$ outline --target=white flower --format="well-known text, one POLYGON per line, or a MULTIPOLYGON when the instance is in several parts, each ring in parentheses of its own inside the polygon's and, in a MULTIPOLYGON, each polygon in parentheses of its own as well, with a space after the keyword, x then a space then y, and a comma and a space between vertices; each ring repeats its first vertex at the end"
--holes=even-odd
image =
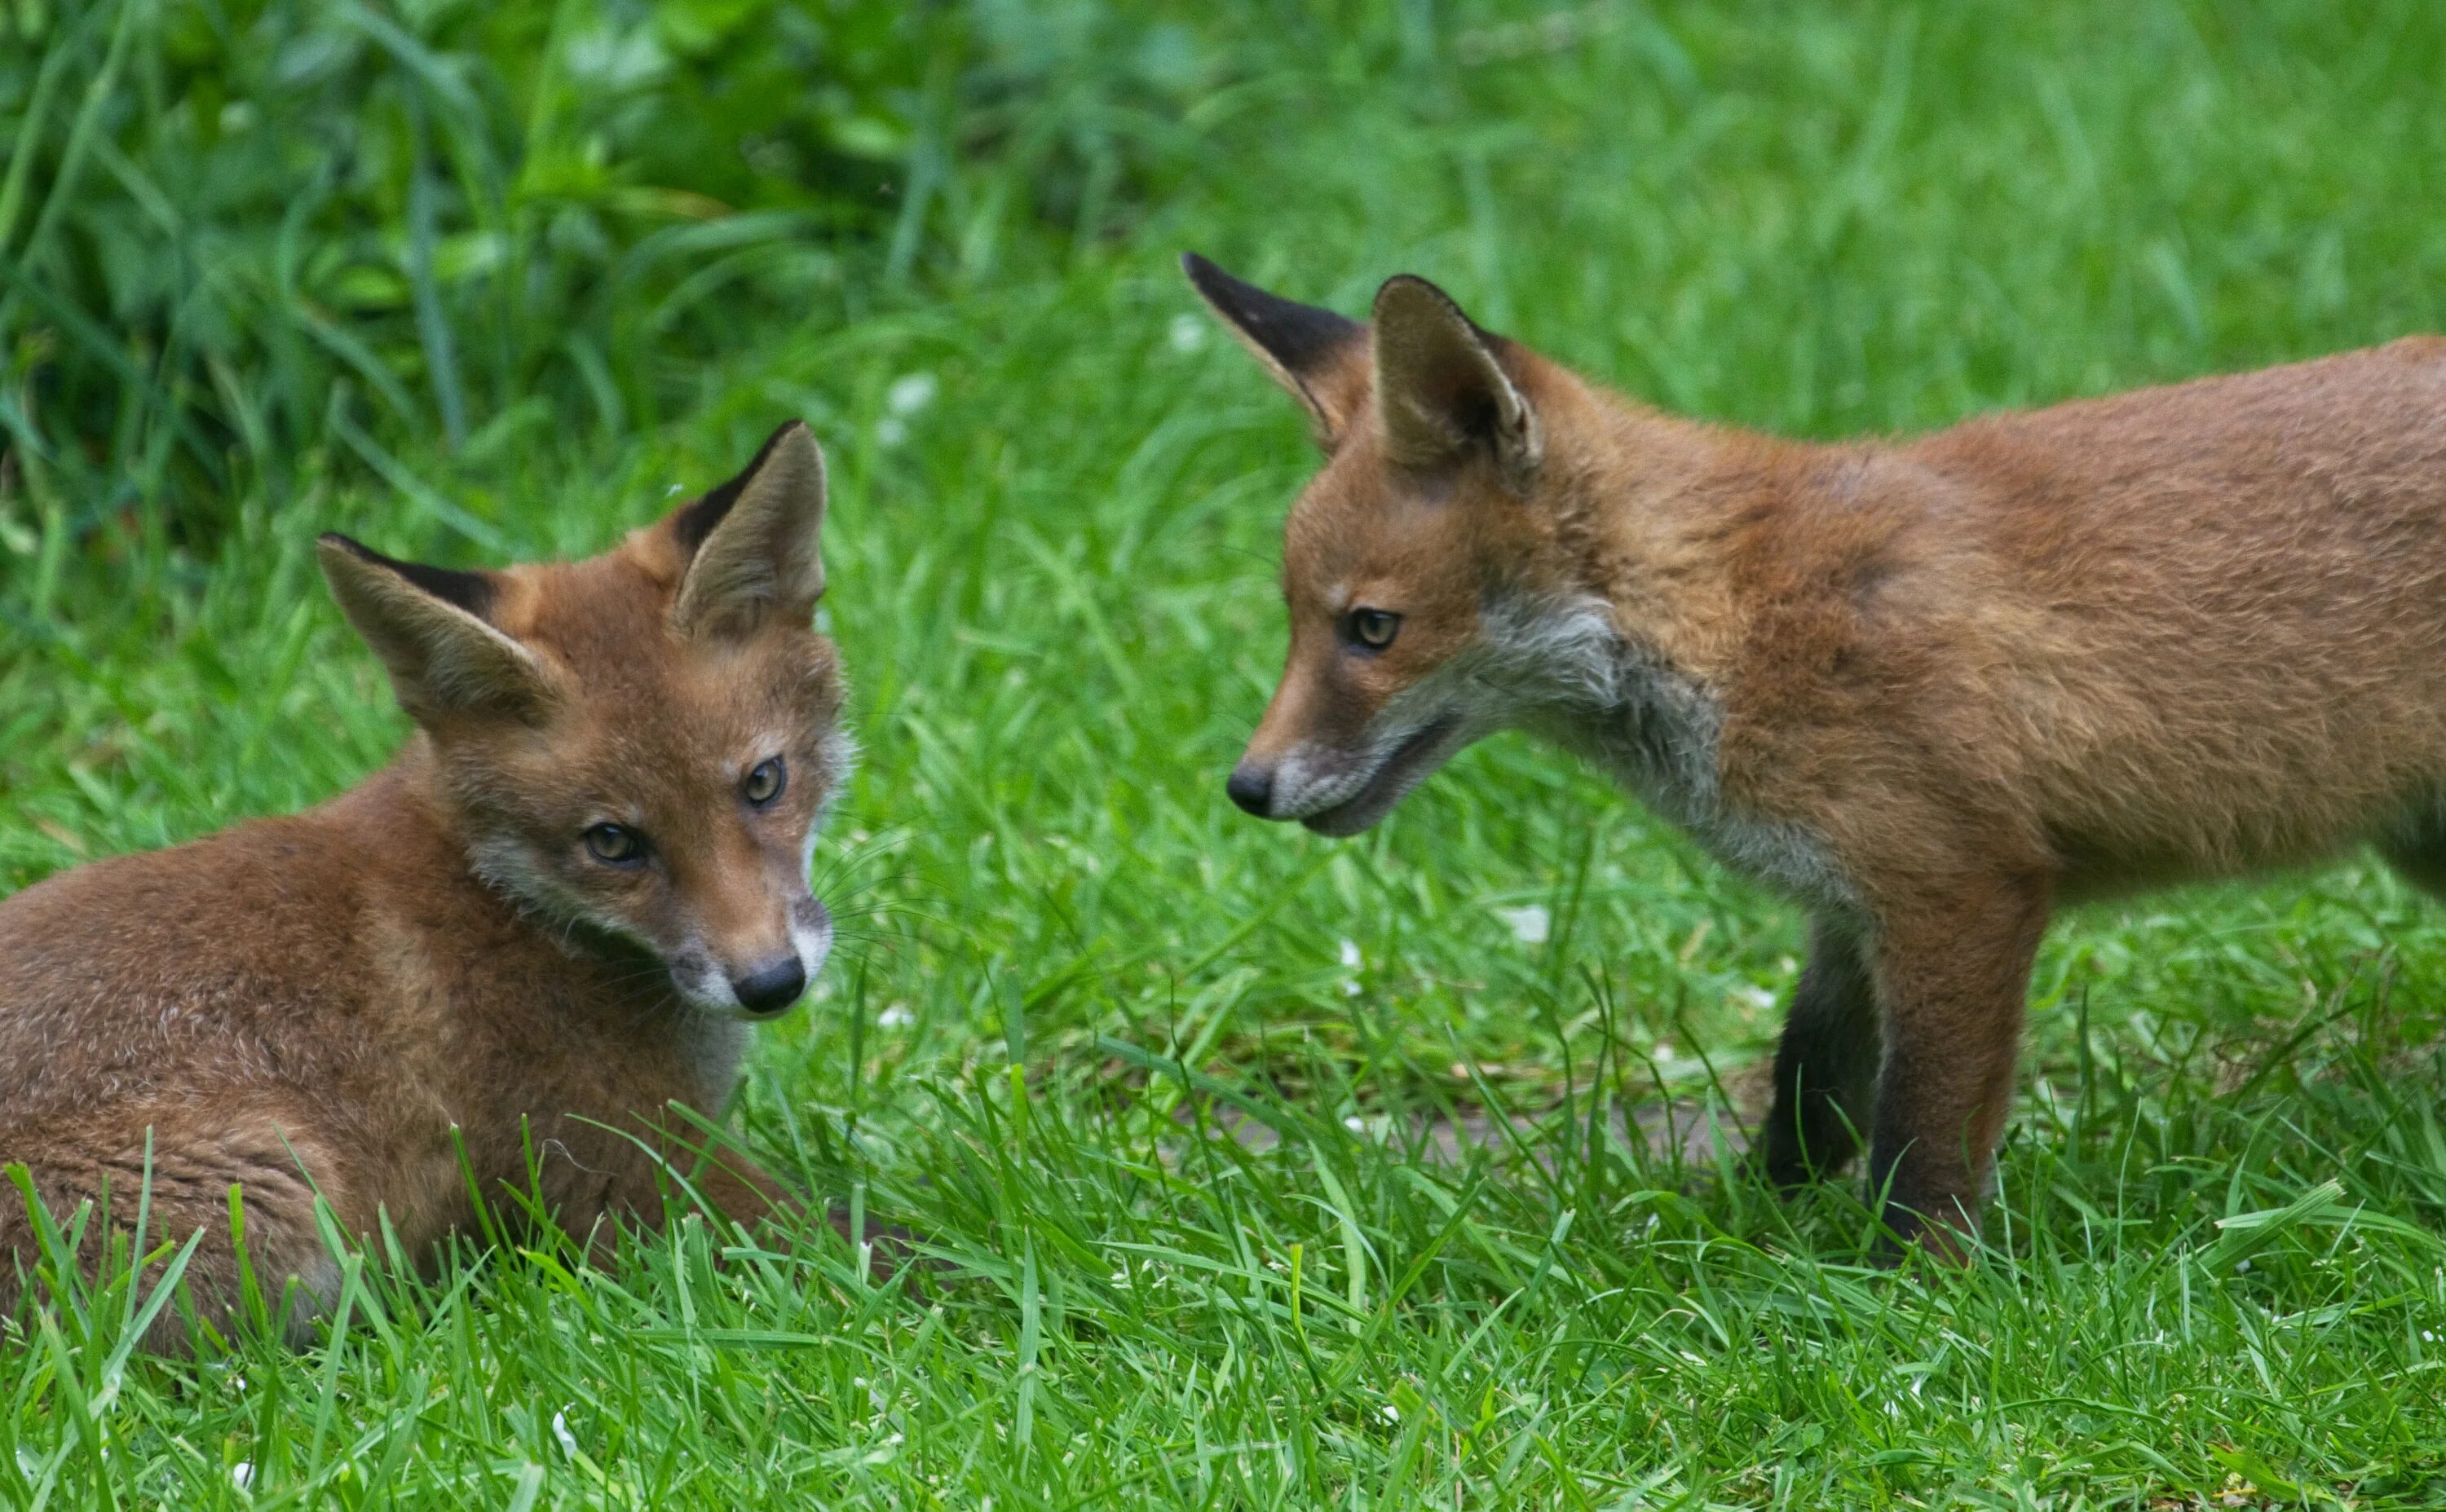
POLYGON ((886 1007, 877 1017, 876 1022, 879 1027, 888 1028, 903 1027, 913 1022, 913 1016, 905 1004, 895 1002, 886 1007))
POLYGON ((566 1421, 567 1405, 555 1413, 552 1423, 552 1431, 565 1453, 574 1459, 578 1452, 578 1446, 566 1421))
POLYGON ((250 1462, 241 1461, 231 1466, 231 1477, 234 1486, 241 1490, 250 1489, 254 1473, 254 1467, 250 1462))
POLYGON ((1660 1042, 1653 1047, 1653 1058, 1661 1062, 1675 1059, 1676 1048, 1668 1042, 1660 1042))
POLYGON ((1543 905, 1531 905, 1517 907, 1498 907, 1494 910, 1496 916, 1505 922, 1519 942, 1531 945, 1543 943, 1550 938, 1552 920, 1550 911, 1543 905))
POLYGON ((1169 344, 1174 351, 1185 354, 1196 352, 1206 345, 1208 338, 1206 321, 1187 312, 1175 315, 1168 328, 1169 344))
POLYGON ((1400 1413, 1398 1408, 1390 1402, 1381 1407, 1382 1414, 1388 1423, 1397 1423, 1400 1419, 1400 1413))
POLYGON ((1343 966, 1348 969, 1358 970, 1364 962, 1360 948, 1353 940, 1345 939, 1340 942, 1340 960, 1343 966))
POLYGON ((933 373, 920 371, 908 374, 894 380, 885 393, 885 408, 890 415, 904 417, 911 416, 927 407, 936 396, 938 384, 933 373))

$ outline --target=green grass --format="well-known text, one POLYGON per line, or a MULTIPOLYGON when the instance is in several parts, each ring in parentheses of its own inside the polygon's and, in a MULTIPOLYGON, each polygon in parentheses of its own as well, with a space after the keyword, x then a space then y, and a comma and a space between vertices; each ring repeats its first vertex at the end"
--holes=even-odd
POLYGON ((1849 1185, 1778 1201, 1700 1137, 1663 1153, 1620 1128, 1641 1107, 1702 1115, 1744 1096, 1796 969, 1797 920, 1562 757, 1514 737, 1470 752, 1367 839, 1335 844, 1240 818, 1219 786, 1276 670, 1275 530, 1310 461, 1294 410, 1197 314, 1171 262, 1188 245, 1294 293, 1355 308, 1392 271, 1438 276, 1488 323, 1683 411, 1814 436, 1922 427, 1982 409, 2270 362, 2446 326, 2445 15, 2426 4, 1758 4, 1496 12, 1476 5, 1232 13, 1195 34, 1235 64, 1192 113, 1193 164, 1138 216, 984 275, 873 288, 857 320, 775 321, 690 376, 685 419, 613 439, 540 426, 452 452, 435 425, 399 445, 389 488, 317 451, 230 499, 217 547, 81 536, 0 492, 0 887, 325 796, 385 760, 404 725, 318 587, 308 544, 325 527, 447 561, 590 551, 731 468, 780 416, 806 415, 834 457, 830 604, 868 756, 819 863, 846 938, 810 1009, 765 1036, 743 1106, 749 1139, 775 1164, 923 1232, 943 1268, 907 1291, 870 1287, 833 1238, 743 1252, 690 1227, 595 1271, 555 1252, 465 1254, 423 1285, 366 1268, 342 1329, 299 1353, 248 1341, 197 1365, 124 1356, 124 1284, 0 1348, 0 1503, 64 1505, 1583 1506, 2425 1507, 2446 1503, 2446 917, 2371 864, 2091 910, 2061 922, 2040 961, 2030 1051, 1981 1263, 1956 1275, 1864 1268, 1868 1217, 1849 1185), (1535 905, 1552 928, 1533 945, 1500 910, 1535 905))

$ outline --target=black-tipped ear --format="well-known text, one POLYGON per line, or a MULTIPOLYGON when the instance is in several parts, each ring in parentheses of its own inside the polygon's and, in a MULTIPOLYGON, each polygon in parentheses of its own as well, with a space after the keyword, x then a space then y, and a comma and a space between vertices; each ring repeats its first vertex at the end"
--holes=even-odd
POLYGON ((403 708, 421 722, 457 713, 484 712, 530 716, 550 698, 551 681, 533 652, 488 622, 500 587, 492 575, 430 567, 390 558, 335 532, 318 538, 318 558, 335 598, 352 625, 386 666, 403 708))
POLYGON ((668 520, 673 538, 690 557, 672 609, 673 623, 686 633, 746 634, 773 615, 803 626, 825 588, 818 538, 827 502, 823 455, 803 421, 793 420, 775 431, 743 473, 681 509, 668 520))
POLYGON ((1284 299, 1234 277, 1198 254, 1187 252, 1181 258, 1183 270, 1201 298, 1273 377, 1308 408, 1320 444, 1330 450, 1345 432, 1357 385, 1347 379, 1364 355, 1364 326, 1334 311, 1284 299))
POLYGON ((1517 483, 1533 472, 1542 457, 1542 434, 1536 414, 1497 354, 1503 341, 1480 329, 1444 292, 1424 279, 1402 274, 1385 282, 1377 296, 1371 321, 1376 399, 1389 457, 1405 465, 1423 468, 1451 465, 1475 445, 1485 445, 1502 475, 1517 483))

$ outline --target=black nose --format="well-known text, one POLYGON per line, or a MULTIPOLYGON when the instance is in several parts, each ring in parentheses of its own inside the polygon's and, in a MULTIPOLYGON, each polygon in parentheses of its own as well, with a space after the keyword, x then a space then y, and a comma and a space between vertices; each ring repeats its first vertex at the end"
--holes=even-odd
POLYGON ((747 975, 733 979, 731 985, 742 1006, 750 1012, 759 1014, 775 1013, 792 1005, 804 992, 807 980, 805 970, 797 956, 793 954, 771 962, 747 975))
POLYGON ((1244 762, 1233 769, 1227 781, 1227 793, 1237 806, 1252 815, 1268 818, 1273 779, 1273 769, 1244 762))

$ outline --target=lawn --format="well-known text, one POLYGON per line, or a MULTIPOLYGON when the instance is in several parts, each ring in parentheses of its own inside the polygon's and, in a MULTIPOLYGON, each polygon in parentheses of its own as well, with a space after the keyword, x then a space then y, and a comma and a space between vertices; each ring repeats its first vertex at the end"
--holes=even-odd
MULTIPOLYGON (((1868 1267, 1869 1217, 1852 1183, 1779 1200, 1736 1160, 1800 943, 1798 921, 1562 756, 1514 737, 1471 751, 1366 838, 1333 843, 1239 815, 1221 784, 1278 668, 1277 529, 1312 459, 1296 411, 1203 315, 1175 269, 1181 249, 1354 314, 1386 273, 1434 276, 1490 325, 1666 407, 1802 436, 1915 430, 1985 410, 2271 363, 2446 327, 2446 11, 2417 0, 2340 9, 2312 0, 1496 6, 1347 3, 1125 15, 1145 84, 1093 95, 1084 43, 1006 98, 923 212, 852 225, 802 302, 711 324, 609 325, 602 383, 520 358, 560 308, 499 307, 459 330, 464 393, 433 358, 442 304, 402 282, 399 347, 363 346, 356 391, 400 390, 377 425, 285 397, 276 345, 194 334, 196 403, 225 402, 228 471, 183 474, 141 405, 0 471, 0 887, 322 799, 384 762, 406 728, 313 571, 316 531, 457 565, 594 550, 732 470, 781 418, 805 416, 832 457, 828 604, 866 756, 817 862, 844 940, 808 1006, 762 1036, 736 1116, 767 1164, 917 1234, 936 1264, 906 1286, 875 1286, 831 1233, 745 1244, 691 1222, 593 1270, 566 1249, 467 1250, 422 1282, 364 1256, 333 1329, 298 1353, 245 1338, 192 1363, 129 1356, 125 1282, 18 1319, 0 1357, 0 1503, 29 1506, 2435 1507, 2446 1503, 2446 916, 2363 857, 2317 873, 2100 906, 2060 921, 2039 962, 2030 1045, 1982 1258, 1962 1272, 1868 1267)), ((38 352, 108 347, 108 320, 70 323, 26 265, 0 291, 8 435, 36 421, 38 352)), ((41 236, 43 188, 0 176, 0 262, 41 236)), ((978 7, 979 25, 1080 38, 1086 7, 978 7)), ((98 22, 55 92, 66 122, 110 44, 98 22)), ((138 38, 119 66, 143 99, 177 50, 138 38)), ((143 177, 103 121, 94 183, 143 177)), ((912 184, 950 149, 923 132, 900 146, 912 184)), ((728 279, 716 236, 671 253, 728 279)))

